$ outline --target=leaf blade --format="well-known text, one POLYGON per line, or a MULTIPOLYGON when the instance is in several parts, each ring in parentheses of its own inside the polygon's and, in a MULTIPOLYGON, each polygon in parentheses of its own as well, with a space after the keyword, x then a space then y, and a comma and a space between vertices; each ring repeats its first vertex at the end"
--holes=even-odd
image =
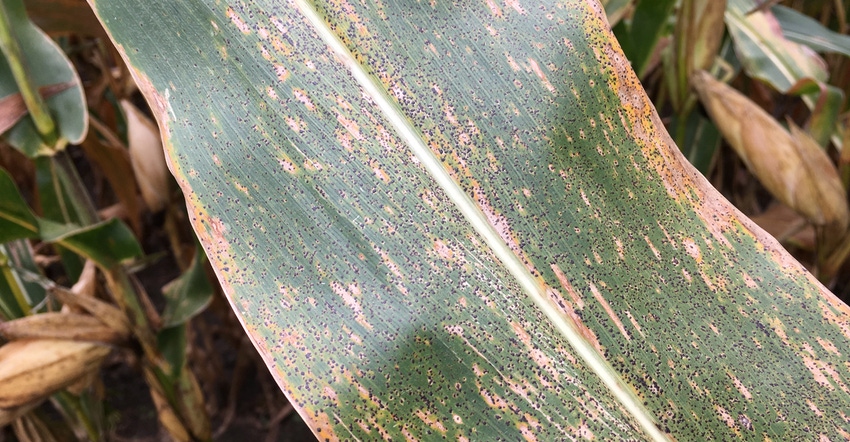
MULTIPOLYGON (((306 421, 328 437, 420 437, 442 433, 448 437, 515 438, 528 432, 542 439, 590 432, 601 438, 639 437, 635 424, 579 361, 493 256, 414 159, 331 54, 287 9, 272 4, 207 6, 194 3, 131 6, 122 12, 115 3, 101 1, 97 6, 134 66, 163 127, 172 168, 187 194, 195 226, 245 327, 306 421), (155 52, 129 44, 146 40, 136 29, 162 37, 155 52), (164 17, 181 17, 178 25, 157 23, 164 17), (138 27, 137 17, 158 17, 138 27), (170 53, 169 64, 156 60, 170 53)), ((498 225, 565 314, 576 321, 656 413, 664 429, 683 439, 717 438, 752 431, 790 435, 801 430, 775 422, 780 413, 791 414, 815 431, 835 434, 838 420, 823 422, 795 392, 805 387, 838 410, 848 403, 843 391, 819 386, 806 366, 804 338, 779 331, 799 329, 843 346, 847 338, 838 325, 848 313, 772 241, 714 192, 682 162, 605 26, 602 12, 575 1, 562 10, 549 3, 542 10, 510 6, 382 3, 369 12, 360 4, 327 4, 322 11, 390 91, 405 114, 417 119, 430 147, 494 225, 498 225), (454 25, 470 32, 447 33, 454 25), (780 365, 786 372, 765 371, 780 365)), ((841 358, 827 351, 817 359, 841 366, 841 358)))

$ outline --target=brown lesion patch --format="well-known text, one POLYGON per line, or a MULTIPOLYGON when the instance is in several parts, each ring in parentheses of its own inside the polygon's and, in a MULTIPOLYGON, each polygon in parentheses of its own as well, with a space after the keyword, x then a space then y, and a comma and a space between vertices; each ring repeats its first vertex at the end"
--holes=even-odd
POLYGON ((507 401, 497 394, 488 390, 483 387, 480 383, 476 382, 479 389, 479 393, 489 407, 492 408, 504 411, 504 410, 508 410, 508 405, 507 401))
POLYGON ((454 253, 452 249, 443 241, 438 239, 439 240, 434 241, 434 248, 437 253, 442 259, 450 262, 454 260, 454 253))
POLYGON ((334 442, 339 442, 341 439, 334 433, 332 421, 326 413, 322 412, 315 412, 312 408, 306 409, 300 415, 311 428, 315 429, 314 432, 319 439, 323 441, 334 442))
POLYGON ((573 287, 569 281, 566 276, 557 264, 551 264, 551 268, 555 274, 556 277, 572 300, 574 305, 579 309, 584 309, 584 301, 579 295, 573 287))

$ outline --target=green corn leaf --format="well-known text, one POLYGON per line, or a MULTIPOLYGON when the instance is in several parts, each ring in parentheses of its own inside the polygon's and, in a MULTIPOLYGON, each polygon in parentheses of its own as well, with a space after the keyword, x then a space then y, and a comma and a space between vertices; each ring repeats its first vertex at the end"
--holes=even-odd
POLYGON ((163 314, 163 327, 170 327, 186 323, 193 317, 204 310, 211 301, 214 291, 206 272, 207 259, 200 245, 196 245, 196 252, 189 268, 176 279, 167 284, 163 289, 163 294, 166 299, 166 305, 163 314))
POLYGON ((781 26, 783 35, 789 40, 806 45, 819 52, 834 52, 850 57, 850 36, 839 34, 825 27, 821 23, 790 8, 780 5, 772 6, 771 11, 781 26))
POLYGON ((65 224, 59 224, 46 219, 39 219, 40 235, 43 240, 49 242, 54 242, 71 251, 87 259, 91 259, 101 266, 107 268, 120 264, 124 260, 138 257, 142 255, 142 250, 131 230, 124 223, 117 219, 111 219, 87 226, 82 227, 65 224))
POLYGON ((21 195, 12 177, 4 170, 0 168, 0 244, 18 239, 36 237, 38 233, 38 221, 21 195))
POLYGON ((22 275, 20 269, 36 274, 40 274, 41 270, 36 263, 33 250, 27 241, 19 239, 0 245, 0 262, 0 278, 0 317, 7 320, 23 317, 32 308, 41 304, 47 295, 45 288, 37 283, 30 281, 22 275))
POLYGON ((652 56, 658 50, 657 46, 662 35, 670 33, 670 16, 677 1, 671 0, 644 0, 637 3, 632 21, 627 35, 622 35, 624 41, 629 41, 623 48, 629 48, 625 52, 635 70, 641 78, 645 76, 652 56))
POLYGON ((643 439, 718 440, 732 438, 788 440, 818 435, 841 440, 850 414, 850 312, 766 234, 723 199, 678 153, 609 30, 597 3, 576 1, 374 2, 242 1, 238 2, 95 0, 91 4, 131 66, 159 121, 172 170, 185 192, 195 228, 230 301, 282 388, 320 439, 473 440, 643 439))
POLYGON ((133 234, 125 224, 116 219, 109 220, 88 226, 81 227, 71 224, 63 224, 36 217, 30 210, 9 174, 0 168, 0 240, 0 244, 22 238, 39 238, 48 242, 54 242, 88 259, 92 259, 107 268, 119 263, 123 260, 140 256, 142 251, 133 234))

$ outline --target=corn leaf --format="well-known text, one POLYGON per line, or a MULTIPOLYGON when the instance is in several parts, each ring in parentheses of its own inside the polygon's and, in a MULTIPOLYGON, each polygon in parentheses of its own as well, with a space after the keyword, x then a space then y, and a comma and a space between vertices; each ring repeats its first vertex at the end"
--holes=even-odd
POLYGON ((185 193, 195 229, 237 314, 286 394, 320 439, 477 440, 640 439, 715 440, 739 438, 781 440, 846 437, 850 410, 850 312, 765 233, 722 198, 678 153, 594 2, 564 1, 397 2, 336 0, 329 2, 92 0, 93 7, 126 58, 157 117, 170 166, 185 193))

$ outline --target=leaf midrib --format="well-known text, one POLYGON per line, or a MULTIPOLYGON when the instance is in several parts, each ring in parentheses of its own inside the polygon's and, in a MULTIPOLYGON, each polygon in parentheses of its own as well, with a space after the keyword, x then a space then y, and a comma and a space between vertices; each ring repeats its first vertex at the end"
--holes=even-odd
POLYGON ((542 311, 550 321, 569 343, 578 355, 598 377, 639 424, 646 435, 652 440, 663 441, 669 440, 656 426, 654 416, 646 409, 630 387, 625 383, 613 368, 582 336, 575 326, 565 318, 549 300, 540 284, 498 234, 479 207, 450 175, 436 156, 427 146, 419 133, 381 85, 354 57, 352 53, 331 29, 313 5, 306 0, 295 0, 295 4, 322 40, 334 53, 340 62, 347 67, 355 79, 377 106, 401 139, 405 142, 429 174, 444 191, 464 217, 515 279, 523 290, 542 311))

